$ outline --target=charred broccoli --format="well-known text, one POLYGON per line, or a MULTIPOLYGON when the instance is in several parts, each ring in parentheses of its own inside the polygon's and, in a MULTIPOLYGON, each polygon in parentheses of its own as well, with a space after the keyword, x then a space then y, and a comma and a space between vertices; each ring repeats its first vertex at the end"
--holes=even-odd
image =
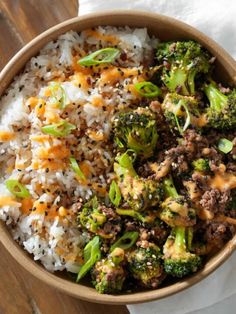
POLYGON ((164 99, 162 106, 163 111, 166 118, 169 123, 170 128, 175 131, 176 129, 181 135, 189 126, 200 127, 204 126, 206 122, 206 119, 199 109, 199 103, 194 97, 190 96, 183 96, 176 93, 168 93, 164 99))
POLYGON ((208 126, 213 128, 220 129, 233 129, 236 125, 236 89, 234 89, 227 95, 223 94, 219 89, 214 81, 212 81, 204 87, 204 91, 210 103, 210 105, 206 111, 208 123, 208 126))
POLYGON ((119 185, 121 193, 124 199, 132 209, 139 211, 140 210, 144 210, 149 207, 153 207, 159 203, 162 196, 162 188, 158 182, 148 178, 139 178, 133 166, 133 161, 130 155, 131 151, 129 150, 117 158, 118 163, 114 163, 114 169, 118 177, 119 181, 119 185))
POLYGON ((155 115, 148 109, 140 107, 133 111, 121 113, 115 117, 113 125, 114 138, 115 142, 119 148, 124 150, 131 149, 135 151, 137 155, 144 158, 148 158, 152 156, 155 149, 158 137, 157 129, 157 125, 155 115))
POLYGON ((172 231, 171 235, 168 238, 163 248, 164 258, 164 268, 166 273, 174 277, 182 278, 187 275, 197 271, 201 264, 201 258, 197 255, 189 252, 187 246, 191 245, 191 229, 183 227, 175 227, 172 231), (190 237, 189 234, 189 230, 190 232, 190 237))
POLYGON ((125 281, 126 274, 122 265, 124 258, 124 251, 120 248, 116 248, 110 253, 106 259, 103 259, 97 262, 94 267, 91 274, 92 278, 92 282, 98 292, 102 294, 107 293, 109 294, 116 293, 122 290, 124 281, 125 281))
POLYGON ((105 206, 99 203, 96 196, 83 205, 83 206, 78 216, 78 222, 85 228, 92 233, 97 234, 104 238, 112 238, 119 232, 121 228, 120 223, 120 217, 112 209, 105 206))
POLYGON ((164 181, 164 185, 165 193, 167 197, 164 202, 161 203, 162 210, 160 214, 160 219, 164 221, 167 224, 172 227, 179 226, 193 226, 196 222, 196 214, 194 209, 189 206, 188 202, 184 196, 178 194, 174 185, 172 178, 166 178, 164 181))
POLYGON ((140 247, 137 248, 128 255, 128 269, 134 278, 143 286, 147 288, 156 288, 161 282, 163 278, 163 274, 162 257, 160 250, 157 246, 153 244, 149 244, 149 247, 146 248, 140 247))
POLYGON ((210 65, 209 61, 211 57, 207 51, 205 51, 199 43, 190 40, 188 41, 166 42, 158 44, 157 51, 156 55, 158 63, 163 65, 162 75, 161 76, 162 80, 167 87, 170 91, 174 92, 178 90, 181 94, 186 95, 195 95, 195 83, 196 79, 199 74, 204 74, 208 73, 210 69, 210 65))
POLYGON ((208 159, 200 158, 196 160, 195 159, 192 163, 192 167, 193 165, 194 170, 202 172, 206 172, 210 171, 209 161, 208 159))

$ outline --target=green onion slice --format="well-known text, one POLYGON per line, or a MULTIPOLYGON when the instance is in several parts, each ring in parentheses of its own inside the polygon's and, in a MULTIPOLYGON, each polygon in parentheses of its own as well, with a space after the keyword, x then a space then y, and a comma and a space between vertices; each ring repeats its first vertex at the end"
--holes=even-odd
POLYGON ((134 150, 130 149, 127 150, 127 151, 120 156, 117 156, 116 159, 121 167, 123 171, 124 172, 128 172, 131 176, 136 177, 137 175, 136 171, 134 170, 133 163, 134 162, 136 158, 136 154, 134 150))
POLYGON ((174 113, 173 112, 174 115, 177 127, 181 135, 182 134, 183 134, 190 125, 191 123, 191 115, 187 106, 181 101, 180 101, 176 109, 178 110, 182 107, 184 108, 187 116, 185 122, 184 126, 182 128, 180 125, 177 115, 174 113))
POLYGON ((51 82, 53 83, 50 83, 49 87, 52 95, 51 96, 52 101, 56 103, 59 103, 60 107, 60 109, 64 109, 66 107, 67 103, 67 99, 66 94, 64 89, 60 84, 56 82, 51 82))
POLYGON ((30 197, 30 194, 27 188, 17 180, 13 179, 10 179, 5 182, 5 183, 8 190, 14 195, 20 198, 25 198, 30 197))
POLYGON ((41 128, 41 129, 43 133, 58 137, 63 137, 68 136, 71 132, 72 130, 76 129, 76 126, 70 123, 65 120, 60 120, 62 121, 56 124, 47 125, 41 128))
POLYGON ((83 278, 90 270, 97 261, 101 259, 100 240, 99 236, 96 236, 85 246, 83 254, 84 254, 84 264, 81 268, 78 274, 76 282, 79 282, 81 278, 83 278))
POLYGON ((86 178, 79 166, 75 158, 74 157, 70 157, 69 159, 70 161, 71 167, 78 176, 83 180, 87 179, 86 178))
POLYGON ((110 186, 109 192, 109 196, 110 200, 116 207, 119 206, 121 199, 121 194, 120 189, 116 182, 114 181, 113 180, 110 186))
POLYGON ((78 61, 78 64, 85 66, 90 66, 102 64, 109 63, 113 62, 120 52, 120 50, 115 48, 105 48, 96 51, 82 58, 78 61))
POLYGON ((119 248, 118 247, 124 250, 130 249, 136 242, 139 236, 139 233, 135 231, 130 231, 132 232, 127 232, 121 237, 111 246, 110 251, 111 253, 115 248, 119 248))
POLYGON ((151 98, 154 97, 161 95, 161 89, 152 83, 151 82, 143 81, 145 82, 141 82, 134 84, 134 86, 139 93, 141 95, 145 97, 151 98))
POLYGON ((116 157, 116 160, 119 162, 120 166, 121 166, 128 169, 132 167, 133 167, 133 163, 136 159, 137 156, 136 155, 135 151, 131 149, 127 149, 129 150, 125 150, 127 151, 121 155, 116 157))
POLYGON ((146 220, 144 216, 143 216, 138 212, 134 210, 129 209, 125 209, 120 208, 116 209, 116 213, 120 215, 129 216, 134 218, 144 223, 145 221, 146 223, 146 220))
POLYGON ((218 149, 225 154, 227 154, 232 151, 233 147, 233 145, 232 141, 229 140, 225 138, 223 138, 219 140, 218 145, 218 149))

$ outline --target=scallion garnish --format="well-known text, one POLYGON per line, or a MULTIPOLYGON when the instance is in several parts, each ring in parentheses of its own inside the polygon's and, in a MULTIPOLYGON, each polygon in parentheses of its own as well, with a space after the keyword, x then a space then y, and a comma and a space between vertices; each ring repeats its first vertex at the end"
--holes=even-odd
POLYGON ((134 218, 142 222, 146 222, 146 221, 145 217, 141 215, 138 211, 130 209, 125 209, 119 208, 117 209, 116 210, 117 214, 121 215, 122 216, 129 216, 134 218))
POLYGON ((139 236, 139 233, 136 231, 129 231, 131 232, 127 232, 121 237, 111 246, 110 251, 111 252, 116 248, 122 248, 120 249, 126 250, 132 247, 136 242, 139 236))
POLYGON ((27 188, 17 180, 13 179, 7 179, 5 183, 8 190, 14 195, 20 198, 26 198, 30 196, 30 194, 27 188))
POLYGON ((161 93, 161 89, 157 86, 150 82, 144 81, 145 82, 141 82, 134 84, 135 89, 139 92, 139 94, 145 97, 151 98, 154 97, 159 96, 161 93))
POLYGON ((109 63, 113 62, 120 52, 120 50, 115 48, 105 48, 96 51, 82 58, 77 63, 83 66, 91 66, 96 65, 109 63))
POLYGON ((76 174, 83 180, 85 180, 86 179, 76 160, 74 157, 70 157, 69 159, 70 161, 71 167, 76 174))
POLYGON ((51 93, 51 98, 53 102, 58 103, 59 103, 60 107, 60 109, 64 109, 65 108, 67 104, 66 103, 67 99, 66 98, 66 94, 64 89, 60 84, 56 82, 51 82, 49 86, 51 93))
POLYGON ((181 110, 182 106, 185 110, 186 114, 186 118, 184 126, 182 128, 180 125, 177 114, 173 113, 174 115, 177 127, 180 133, 180 134, 184 134, 182 133, 185 132, 190 125, 191 123, 191 116, 188 108, 183 101, 180 100, 180 101, 177 107, 176 108, 177 110, 181 110))
POLYGON ((229 140, 224 138, 221 138, 218 143, 218 149, 225 154, 227 154, 232 151, 233 147, 233 145, 232 141, 229 140))
POLYGON ((64 137, 70 134, 72 130, 76 129, 76 126, 70 123, 65 120, 61 120, 59 123, 55 124, 47 125, 42 127, 41 129, 43 133, 58 137, 64 137))
POLYGON ((78 274, 76 282, 79 282, 81 278, 83 278, 91 269, 96 262, 101 259, 100 240, 99 236, 96 236, 85 246, 83 254, 84 256, 84 264, 81 268, 78 274))
POLYGON ((114 181, 113 180, 110 186, 109 193, 109 197, 111 201, 116 207, 119 206, 121 199, 121 194, 120 189, 116 182, 114 181))

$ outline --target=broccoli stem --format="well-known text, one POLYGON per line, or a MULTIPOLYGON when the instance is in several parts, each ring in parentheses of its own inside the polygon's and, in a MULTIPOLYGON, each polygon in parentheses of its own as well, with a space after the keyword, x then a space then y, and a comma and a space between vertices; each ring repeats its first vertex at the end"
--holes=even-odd
POLYGON ((179 68, 179 69, 174 68, 171 72, 170 74, 169 81, 167 85, 167 86, 170 90, 174 92, 175 91, 177 87, 181 87, 181 91, 183 95, 189 95, 188 89, 186 88, 185 83, 187 79, 187 75, 186 75, 185 71, 179 68))
POLYGON ((167 197, 178 197, 179 195, 174 185, 172 177, 171 177, 164 179, 164 190, 167 197))
POLYGON ((215 111, 221 112, 220 111, 226 106, 228 99, 228 97, 221 92, 215 85, 214 83, 210 83, 210 84, 204 87, 204 91, 206 94, 210 103, 210 107, 215 111))
POLYGON ((188 80, 188 85, 190 92, 191 95, 194 95, 195 93, 195 79, 196 73, 195 71, 191 71, 193 72, 189 73, 188 80))
POLYGON ((188 227, 187 230, 186 241, 187 239, 187 247, 190 252, 192 249, 193 233, 193 227, 188 227))
MULTIPOLYGON (((131 176, 132 177, 137 177, 137 174, 133 166, 133 162, 132 157, 128 154, 134 151, 128 149, 125 153, 120 156, 116 158, 119 164, 122 168, 121 170, 123 170, 123 174, 125 174, 125 173, 131 176)), ((116 170, 115 171, 116 173, 116 170)))
POLYGON ((180 253, 184 251, 186 251, 185 238, 185 232, 186 228, 184 227, 178 226, 180 227, 176 227, 174 228, 175 236, 175 243, 176 253, 180 253))

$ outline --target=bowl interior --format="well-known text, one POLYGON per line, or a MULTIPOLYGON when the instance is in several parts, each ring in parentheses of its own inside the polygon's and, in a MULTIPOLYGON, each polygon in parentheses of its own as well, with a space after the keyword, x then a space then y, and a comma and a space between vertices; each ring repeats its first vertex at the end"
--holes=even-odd
MULTIPOLYGON (((71 19, 54 27, 40 35, 22 49, 6 66, 0 74, 0 96, 13 79, 20 71, 31 57, 37 54, 42 47, 51 40, 55 39, 60 35, 70 30, 80 31, 87 28, 102 25, 141 27, 147 27, 150 34, 157 36, 161 40, 193 39, 199 42, 211 52, 216 58, 215 74, 221 82, 236 86, 236 62, 220 47, 213 41, 193 28, 183 23, 171 18, 155 14, 140 12, 116 11, 98 14, 92 14, 84 17, 71 19)), ((48 284, 65 292, 73 296, 86 300, 94 302, 114 304, 128 304, 145 302, 165 297, 180 291, 191 286, 206 277, 227 259, 233 251, 236 245, 236 236, 226 244, 224 248, 208 261, 204 267, 196 274, 183 280, 168 286, 152 291, 136 292, 131 294, 115 295, 99 295, 86 281, 81 284, 76 284, 67 278, 62 274, 52 274, 48 272, 38 263, 34 262, 32 258, 13 240, 5 225, 1 221, 0 226, 0 239, 4 246, 21 265, 30 272, 48 284)))

